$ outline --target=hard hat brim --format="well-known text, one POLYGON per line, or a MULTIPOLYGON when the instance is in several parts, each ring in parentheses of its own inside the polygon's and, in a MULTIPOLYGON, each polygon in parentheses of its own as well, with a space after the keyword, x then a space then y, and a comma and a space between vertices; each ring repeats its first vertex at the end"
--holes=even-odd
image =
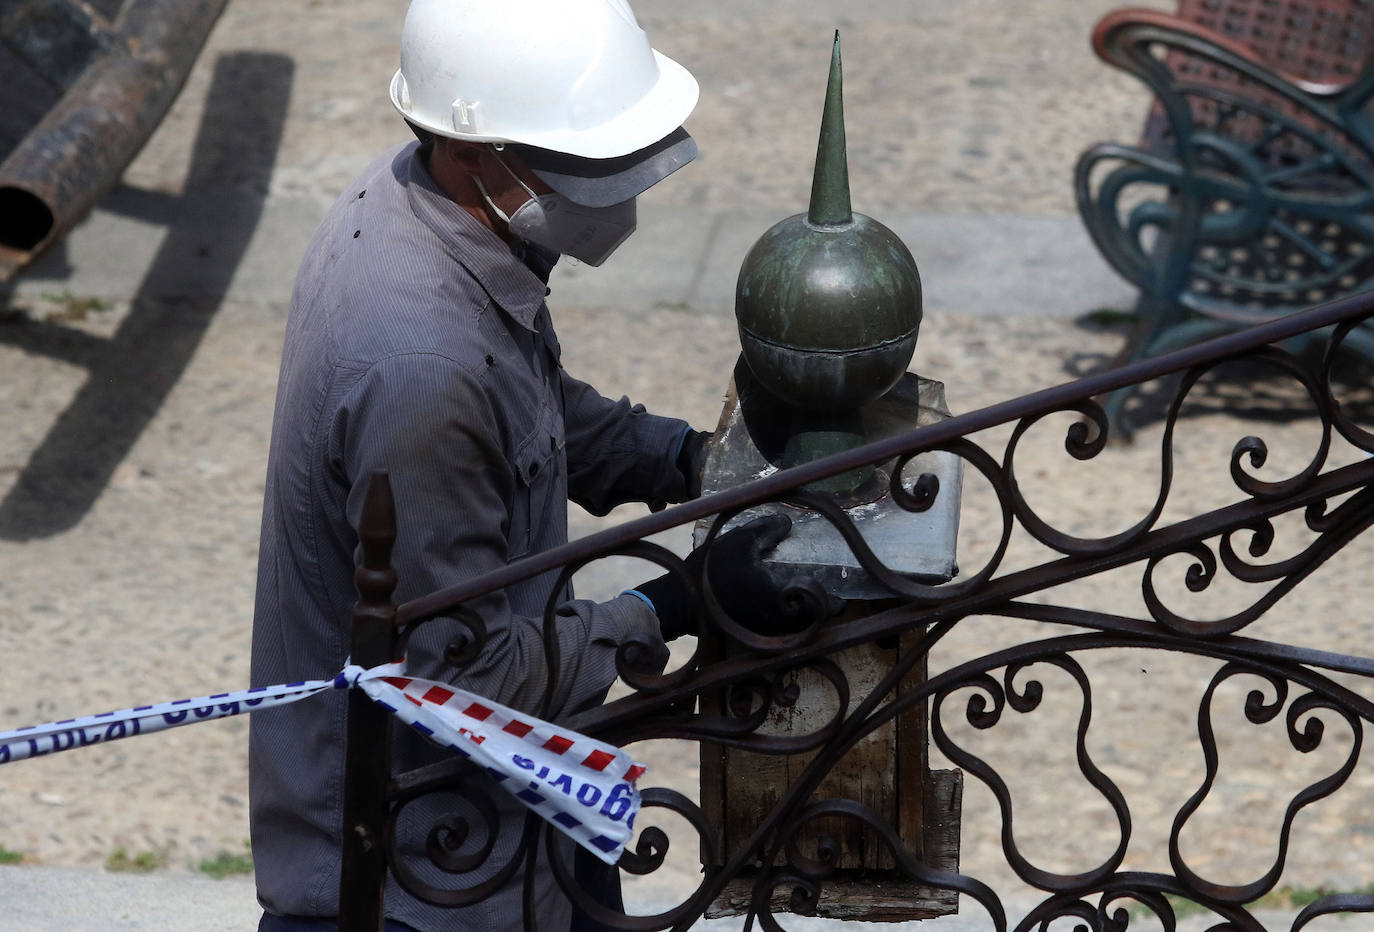
POLYGON ((623 202, 635 197, 694 159, 698 152, 696 142, 681 126, 662 139, 630 154, 607 159, 590 159, 530 146, 514 144, 508 146, 536 176, 555 191, 577 204, 592 207, 602 207, 623 202))
POLYGON ((393 77, 389 95, 394 107, 405 119, 436 135, 474 142, 497 142, 526 145, 588 159, 612 159, 632 154, 652 144, 683 123, 694 108, 699 96, 699 84, 686 68, 656 50, 652 51, 658 70, 658 80, 650 91, 634 105, 610 119, 596 125, 577 129, 566 127, 540 132, 495 126, 488 132, 465 132, 455 129, 452 124, 415 111, 403 93, 405 78, 399 69, 393 77))

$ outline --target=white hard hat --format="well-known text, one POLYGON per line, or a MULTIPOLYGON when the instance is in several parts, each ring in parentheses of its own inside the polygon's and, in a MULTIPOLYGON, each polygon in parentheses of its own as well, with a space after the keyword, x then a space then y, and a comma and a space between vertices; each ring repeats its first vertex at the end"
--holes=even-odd
POLYGON ((401 65, 390 85, 392 103, 410 123, 437 135, 474 141, 517 143, 585 158, 604 159, 627 155, 657 142, 673 132, 693 109, 699 94, 696 80, 681 66, 652 48, 625 0, 412 0, 405 20, 401 45, 401 65))

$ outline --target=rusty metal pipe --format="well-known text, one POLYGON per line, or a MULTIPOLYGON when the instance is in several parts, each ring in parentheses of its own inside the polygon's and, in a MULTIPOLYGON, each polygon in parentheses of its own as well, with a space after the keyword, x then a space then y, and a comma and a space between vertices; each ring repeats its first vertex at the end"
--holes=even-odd
POLYGON ((227 0, 128 0, 116 21, 110 49, 94 59, 61 98, 0 165, 0 282, 9 281, 78 223, 116 183, 168 111, 227 0))

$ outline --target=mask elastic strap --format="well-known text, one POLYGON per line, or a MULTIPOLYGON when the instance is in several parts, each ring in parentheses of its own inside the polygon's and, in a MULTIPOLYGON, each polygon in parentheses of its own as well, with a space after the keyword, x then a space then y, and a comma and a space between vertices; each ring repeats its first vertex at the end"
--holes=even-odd
POLYGON ((516 183, 520 185, 529 195, 531 199, 536 199, 540 196, 528 186, 509 166, 501 155, 503 148, 498 148, 496 144, 492 146, 497 160, 516 183))
POLYGON ((477 187, 483 198, 487 204, 496 214, 501 219, 503 223, 510 224, 511 219, 492 199, 478 175, 470 175, 471 179, 477 187))

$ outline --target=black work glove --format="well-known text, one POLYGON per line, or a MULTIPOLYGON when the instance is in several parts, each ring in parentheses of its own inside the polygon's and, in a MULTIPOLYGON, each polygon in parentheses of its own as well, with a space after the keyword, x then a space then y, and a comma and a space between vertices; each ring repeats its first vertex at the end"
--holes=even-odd
POLYGON ((709 443, 713 436, 710 432, 690 430, 685 437, 676 461, 676 466, 683 476, 686 483, 686 500, 690 501, 701 496, 702 475, 708 452, 709 443))
MULTIPOLYGON (((770 634, 795 628, 795 607, 790 613, 780 600, 781 591, 790 583, 778 583, 762 563, 762 557, 774 548, 791 531, 791 519, 782 513, 757 518, 719 535, 709 548, 709 562, 706 548, 694 550, 684 559, 692 579, 700 578, 702 562, 706 560, 711 590, 725 612, 738 623, 760 633, 770 634)), ((698 597, 676 575, 669 573, 635 587, 635 591, 650 602, 659 618, 660 629, 665 640, 672 640, 685 634, 698 634, 698 597)))

